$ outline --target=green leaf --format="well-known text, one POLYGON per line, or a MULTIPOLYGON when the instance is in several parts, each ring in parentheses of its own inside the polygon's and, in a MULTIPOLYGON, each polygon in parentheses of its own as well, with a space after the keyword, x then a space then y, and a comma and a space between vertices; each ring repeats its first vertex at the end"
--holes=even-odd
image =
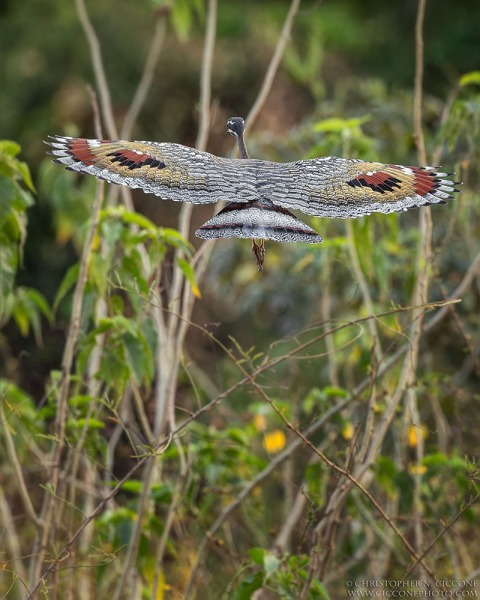
POLYGON ((32 423, 37 417, 35 405, 32 398, 19 387, 10 381, 0 378, 0 401, 5 403, 6 413, 8 406, 8 411, 14 412, 16 416, 18 416, 32 423))
POLYGON ((395 478, 397 471, 395 464, 391 458, 386 456, 380 456, 377 460, 374 467, 376 479, 391 497, 393 496, 396 488, 395 482, 395 478))
POLYGON ((264 556, 263 564, 266 575, 269 576, 278 570, 281 563, 280 559, 271 552, 267 552, 264 556))
POLYGON ((130 373, 128 368, 125 364, 125 358, 123 355, 122 349, 116 345, 103 353, 101 365, 99 372, 99 376, 110 386, 115 386, 117 393, 121 394, 128 380, 130 373))
POLYGON ((53 307, 53 311, 56 311, 60 303, 69 291, 74 287, 76 283, 78 278, 80 265, 77 263, 69 268, 58 289, 54 300, 53 307))
POLYGON ((143 484, 142 482, 138 480, 130 479, 122 484, 121 488, 125 491, 137 494, 141 493, 143 488, 143 484))
POLYGON ((227 430, 226 434, 228 438, 244 446, 249 446, 249 437, 243 429, 235 428, 231 428, 227 430))
POLYGON ((21 288, 26 297, 32 305, 36 307, 50 322, 53 320, 53 314, 47 301, 43 295, 35 289, 31 288, 21 288))
POLYGON ((139 228, 156 233, 159 229, 153 222, 146 217, 138 213, 130 211, 126 211, 122 213, 122 219, 124 223, 129 224, 136 224, 139 228))
POLYGON ((174 247, 184 250, 188 254, 193 254, 193 247, 177 230, 170 228, 162 228, 161 231, 161 236, 164 241, 168 244, 174 247))
POLYGON ((327 386, 323 388, 322 387, 322 392, 328 397, 332 397, 346 398, 350 396, 349 392, 342 388, 341 388, 334 386, 327 386))
POLYGON ((19 161, 17 164, 17 168, 25 184, 29 189, 30 191, 35 193, 35 187, 34 187, 29 168, 27 164, 19 161))
POLYGON ((90 395, 85 395, 77 395, 70 397, 68 402, 71 407, 81 408, 85 406, 87 406, 93 401, 93 397, 90 395))
POLYGON ((233 600, 250 600, 255 592, 263 586, 263 573, 258 572, 244 579, 240 584, 238 588, 233 597, 233 600))
POLYGON ((156 503, 161 504, 169 505, 171 501, 172 497, 172 486, 167 484, 154 484, 151 490, 151 494, 150 494, 152 498, 156 503))
POLYGON ((367 122, 371 120, 371 115, 365 115, 358 118, 344 119, 335 117, 322 120, 314 125, 313 130, 319 132, 325 132, 334 133, 341 132, 345 130, 352 130, 360 127, 367 122))
POLYGON ((16 269, 18 261, 18 257, 15 249, 4 244, 4 236, 0 233, 0 296, 3 300, 0 304, 0 321, 6 321, 10 316, 14 301, 12 291, 14 284, 16 269))
POLYGON ((316 578, 314 578, 311 586, 309 592, 309 599, 314 600, 330 600, 330 597, 326 588, 324 584, 316 578))
POLYGON ((259 565, 263 565, 265 555, 267 551, 265 549, 258 547, 247 550, 250 557, 254 563, 259 565))
POLYGON ((191 10, 186 0, 176 0, 172 5, 171 19, 176 33, 181 41, 186 41, 192 24, 191 10))
POLYGON ((50 322, 53 318, 48 304, 43 296, 35 290, 21 287, 17 289, 14 295, 14 301, 12 307, 12 315, 20 330, 21 334, 25 336, 29 333, 30 327, 32 327, 37 343, 41 344, 41 327, 40 314, 43 314, 50 322))
POLYGON ((0 140, 0 154, 5 154, 11 157, 15 157, 20 152, 21 148, 19 144, 13 141, 9 140, 0 140))
MULTIPOLYGON (((105 424, 101 421, 97 419, 93 418, 79 418, 77 419, 72 419, 73 423, 73 428, 80 429, 86 428, 89 429, 105 429, 105 424)), ((72 423, 69 424, 72 425, 72 423)))
POLYGON ((11 209, 13 204, 17 198, 19 193, 16 185, 11 179, 4 175, 0 175, 0 225, 2 224, 2 220, 4 220, 9 213, 11 209))
POLYGON ((126 351, 126 357, 127 363, 136 381, 136 383, 140 385, 145 379, 145 373, 148 360, 153 360, 149 354, 147 357, 148 347, 145 341, 129 333, 125 333, 122 337, 123 344, 126 351))
POLYGON ((180 257, 177 258, 177 263, 182 271, 185 277, 190 284, 193 293, 195 297, 200 298, 201 294, 195 279, 195 273, 193 268, 191 264, 186 260, 180 257))
POLYGON ((473 84, 480 84, 480 71, 472 71, 461 76, 459 81, 459 85, 462 87, 473 84))

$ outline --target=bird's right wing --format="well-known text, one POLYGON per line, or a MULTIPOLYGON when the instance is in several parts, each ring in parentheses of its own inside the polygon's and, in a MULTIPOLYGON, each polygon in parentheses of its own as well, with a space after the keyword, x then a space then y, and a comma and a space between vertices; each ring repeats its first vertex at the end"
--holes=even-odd
POLYGON ((55 162, 65 164, 67 169, 93 175, 109 182, 124 185, 133 189, 138 188, 166 199, 198 204, 215 203, 222 200, 228 201, 247 202, 259 197, 255 187, 255 175, 242 165, 237 167, 240 162, 222 158, 180 144, 137 141, 116 141, 52 136, 47 143, 53 148, 49 153, 55 157, 55 162))
POLYGON ((291 209, 297 209, 307 214, 321 217, 342 218, 352 218, 367 215, 374 212, 387 213, 405 210, 424 205, 443 203, 452 198, 452 194, 459 191, 454 186, 459 183, 448 180, 449 173, 443 173, 432 167, 410 167, 334 157, 327 157, 282 164, 265 162, 259 165, 257 188, 275 204, 291 209))

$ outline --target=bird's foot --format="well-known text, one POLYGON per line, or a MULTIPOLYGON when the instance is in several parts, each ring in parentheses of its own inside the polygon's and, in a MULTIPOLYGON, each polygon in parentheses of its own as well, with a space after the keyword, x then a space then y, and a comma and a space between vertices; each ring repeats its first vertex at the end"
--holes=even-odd
POLYGON ((255 255, 257 262, 258 271, 262 271, 264 262, 265 250, 265 242, 262 238, 259 245, 257 244, 255 239, 252 239, 252 251, 255 255))

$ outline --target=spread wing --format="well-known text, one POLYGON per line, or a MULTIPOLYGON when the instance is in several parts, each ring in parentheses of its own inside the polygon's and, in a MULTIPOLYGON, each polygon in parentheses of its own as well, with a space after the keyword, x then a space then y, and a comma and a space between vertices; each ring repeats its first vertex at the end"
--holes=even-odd
POLYGON ((313 216, 346 218, 367 215, 373 212, 389 213, 424 205, 444 203, 457 191, 454 186, 458 183, 448 179, 449 174, 438 172, 434 167, 408 167, 332 157, 304 160, 292 163, 280 163, 251 159, 238 160, 222 158, 178 144, 132 141, 114 141, 54 136, 49 143, 54 149, 49 153, 69 169, 93 175, 106 181, 144 190, 165 199, 202 204, 226 201, 239 203, 268 200, 281 207, 300 210, 313 216))
POLYGON ((263 162, 259 167, 257 188, 274 203, 287 208, 300 210, 307 214, 322 217, 349 218, 367 215, 373 212, 388 213, 404 210, 424 205, 441 204, 452 198, 452 194, 459 191, 454 187, 460 183, 447 179, 451 174, 439 172, 433 167, 409 167, 333 157, 326 157, 284 164, 263 162))
POLYGON ((243 165, 237 166, 240 162, 218 157, 206 152, 202 152, 180 144, 137 141, 116 141, 52 136, 48 143, 53 149, 49 153, 55 157, 55 162, 65 164, 67 169, 93 175, 109 182, 124 185, 133 189, 138 188, 166 199, 201 204, 217 202, 221 200, 244 202, 259 198, 255 186, 255 174, 243 165), (243 171, 239 177, 239 170, 243 171))

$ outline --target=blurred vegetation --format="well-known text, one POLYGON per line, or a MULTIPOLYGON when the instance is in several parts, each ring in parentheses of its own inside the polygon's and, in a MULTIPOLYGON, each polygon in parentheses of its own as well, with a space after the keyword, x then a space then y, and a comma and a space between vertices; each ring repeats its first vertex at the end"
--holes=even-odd
MULTIPOLYGON (((82 259, 95 212, 96 181, 68 173, 48 160, 42 140, 51 134, 95 136, 94 111, 86 86, 95 84, 90 54, 73 2, 36 1, 28 6, 11 0, 0 6, 0 82, 0 351, 0 556, 2 597, 23 599, 52 561, 59 561, 40 587, 38 598, 171 598, 194 598, 265 598, 344 598, 346 579, 465 579, 478 569, 479 382, 480 90, 479 3, 473 0, 426 2, 423 118, 428 160, 454 172, 463 185, 460 198, 432 209, 433 235, 428 271, 429 291, 423 302, 442 302, 457 293, 462 302, 428 310, 418 347, 418 364, 410 355, 418 314, 410 308, 421 276, 419 212, 374 216, 352 222, 311 219, 325 241, 319 246, 267 243, 266 270, 258 275, 248 242, 228 239, 216 244, 203 278, 195 270, 198 239, 185 240, 177 231, 179 206, 134 192, 134 208, 105 201, 87 258, 82 259), (184 345, 170 340, 177 298, 170 296, 178 269, 184 296, 196 302, 184 345), (158 396, 166 376, 162 351, 175 353, 173 409, 168 408, 168 427, 159 428, 158 396), (71 369, 65 370, 66 345, 79 296, 81 307, 71 369), (365 489, 350 483, 338 469, 348 471, 365 489), (86 270, 85 287, 77 294, 83 264, 86 270), (419 567, 408 545, 425 558, 419 567), (80 531, 83 519, 91 515, 91 523, 80 531)), ((302 1, 280 70, 256 125, 248 133, 249 152, 254 157, 282 161, 325 155, 351 156, 400 164, 418 164, 412 122, 417 2, 402 2, 302 1)), ((100 44, 116 121, 121 126, 141 76, 156 24, 165 21, 166 34, 152 84, 131 137, 194 145, 199 118, 198 93, 207 5, 200 0, 86 2, 100 44)), ((224 134, 227 116, 246 115, 256 98, 290 3, 286 1, 219 2, 212 85, 213 107, 208 150, 227 157, 233 142, 224 134)), ((208 207, 195 208, 191 230, 211 214, 208 207)))

